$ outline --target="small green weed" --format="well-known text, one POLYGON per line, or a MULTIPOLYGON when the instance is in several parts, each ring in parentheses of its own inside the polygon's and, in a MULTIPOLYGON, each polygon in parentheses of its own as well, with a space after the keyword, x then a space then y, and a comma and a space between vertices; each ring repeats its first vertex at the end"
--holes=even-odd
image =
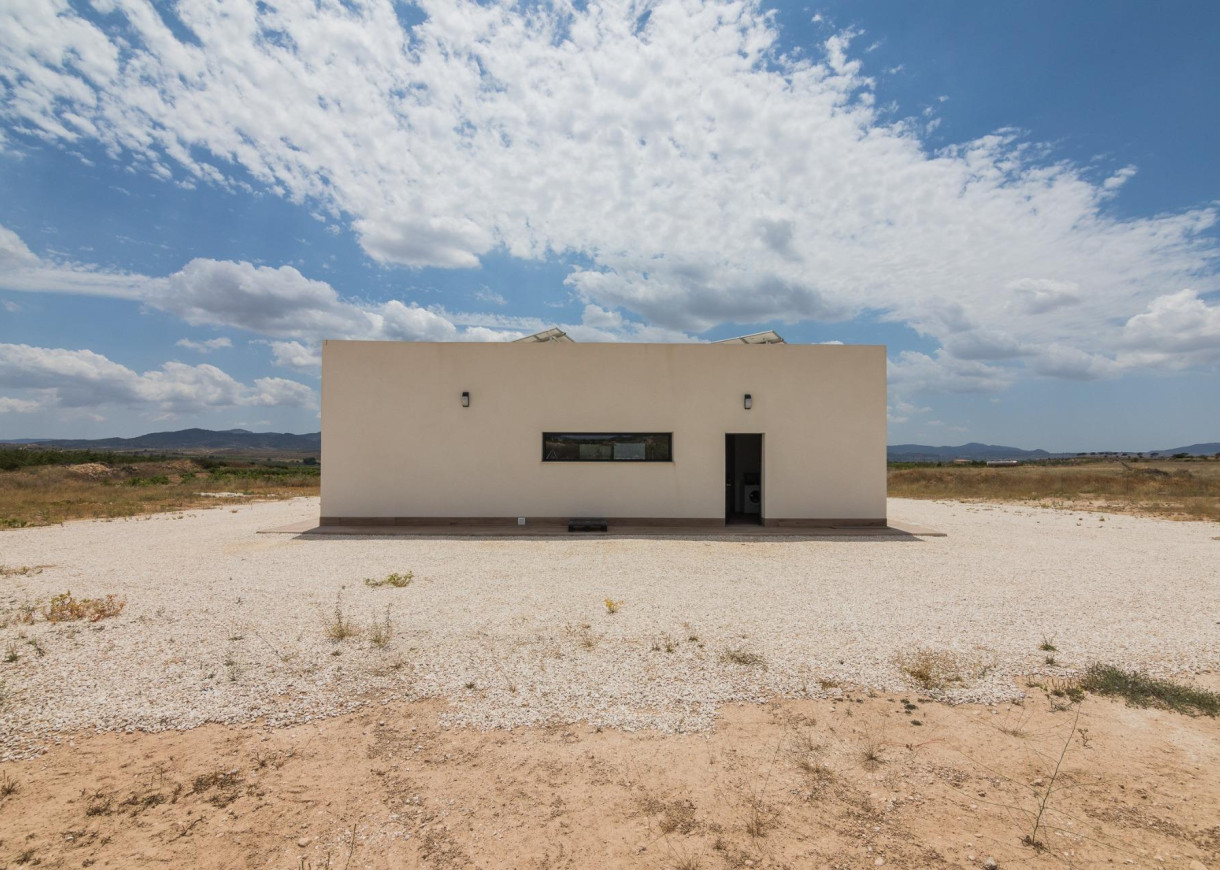
POLYGON ((368 588, 378 588, 389 586, 396 588, 404 588, 412 582, 414 576, 412 571, 408 571, 404 573, 392 573, 383 578, 365 578, 363 582, 368 588))
POLYGON ((359 634, 359 629, 346 614, 343 607, 341 593, 336 598, 336 602, 332 617, 328 621, 325 626, 326 636, 334 642, 339 642, 359 634))
POLYGON ((1192 715, 1201 714, 1213 717, 1220 715, 1220 693, 1188 686, 1168 680, 1154 678, 1136 671, 1127 671, 1112 665, 1094 664, 1086 672, 1080 683, 1081 688, 1098 695, 1123 697, 1129 705, 1139 707, 1155 707, 1192 715))
POLYGON ((390 608, 387 604, 383 620, 374 619, 369 628, 369 638, 371 643, 380 650, 388 646, 393 636, 393 625, 390 616, 390 608))

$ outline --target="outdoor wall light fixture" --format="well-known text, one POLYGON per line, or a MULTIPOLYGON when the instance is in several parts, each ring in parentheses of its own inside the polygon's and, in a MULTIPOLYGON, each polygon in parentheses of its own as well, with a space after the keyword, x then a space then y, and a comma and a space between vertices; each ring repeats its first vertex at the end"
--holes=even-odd
POLYGON ((470 393, 464 390, 461 394, 461 404, 464 408, 470 406, 470 393))
POLYGON ((744 394, 744 409, 749 411, 752 407, 752 398, 751 394, 744 394))

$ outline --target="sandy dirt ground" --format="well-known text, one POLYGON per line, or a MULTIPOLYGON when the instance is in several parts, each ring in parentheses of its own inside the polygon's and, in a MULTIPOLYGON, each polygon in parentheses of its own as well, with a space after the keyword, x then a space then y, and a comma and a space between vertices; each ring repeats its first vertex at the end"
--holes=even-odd
POLYGON ((1220 853, 1220 723, 1088 697, 1079 708, 1052 710, 1045 696, 999 707, 929 703, 912 696, 884 696, 730 705, 710 734, 672 735, 573 726, 489 731, 438 727, 441 702, 395 703, 317 723, 279 729, 212 725, 182 732, 86 735, 34 759, 4 765, 5 796, 0 799, 0 866, 266 868, 689 868, 932 867, 998 867, 1215 867, 1220 853), (1037 849, 1024 842, 1044 801, 1037 849))
POLYGON ((1092 659, 1154 668, 1216 691, 1220 535, 1215 525, 1010 507, 894 501, 905 517, 949 533, 926 542, 872 542, 310 540, 254 534, 317 505, 307 499, 108 523, 79 523, 0 534, 5 659, 0 665, 0 735, 22 755, 0 764, 0 870, 4 868, 492 868, 1149 867, 1220 868, 1220 722, 1085 695, 1078 708, 1053 693, 1092 659), (997 666, 956 692, 915 689, 897 657, 917 643, 965 653, 984 645, 997 666), (63 590, 128 598, 122 614, 94 623, 48 621, 40 608, 63 590), (340 641, 326 636, 339 596, 359 621, 359 633, 340 641), (359 579, 408 568, 417 574, 406 588, 369 588, 359 579), (375 617, 395 620, 386 644, 374 643, 375 617), (693 698, 704 712, 667 728, 693 698), (612 615, 602 603, 611 593, 626 603, 612 615), (725 659, 739 645, 757 660, 725 659))

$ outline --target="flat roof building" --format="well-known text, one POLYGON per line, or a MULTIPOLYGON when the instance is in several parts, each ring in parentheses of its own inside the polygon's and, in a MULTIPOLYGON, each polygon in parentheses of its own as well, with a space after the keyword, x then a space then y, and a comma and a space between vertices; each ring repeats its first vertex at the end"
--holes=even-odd
POLYGON ((580 344, 556 328, 512 343, 467 343, 327 341, 323 345, 321 523, 334 525, 470 523, 552 525, 578 518, 604 518, 608 524, 708 526, 753 522, 770 526, 886 525, 886 356, 882 346, 791 345, 771 331, 715 344, 580 344))

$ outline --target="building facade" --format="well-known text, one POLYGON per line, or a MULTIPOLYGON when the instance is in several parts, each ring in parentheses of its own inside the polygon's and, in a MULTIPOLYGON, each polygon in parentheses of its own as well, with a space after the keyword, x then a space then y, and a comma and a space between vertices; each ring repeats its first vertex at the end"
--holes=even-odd
POLYGON ((722 526, 728 523, 759 523, 769 526, 884 525, 886 520, 886 356, 882 346, 794 345, 757 337, 716 344, 576 344, 555 329, 516 343, 453 343, 326 341, 322 351, 322 524, 410 524, 471 523, 551 525, 577 518, 604 518, 608 524, 722 526))

